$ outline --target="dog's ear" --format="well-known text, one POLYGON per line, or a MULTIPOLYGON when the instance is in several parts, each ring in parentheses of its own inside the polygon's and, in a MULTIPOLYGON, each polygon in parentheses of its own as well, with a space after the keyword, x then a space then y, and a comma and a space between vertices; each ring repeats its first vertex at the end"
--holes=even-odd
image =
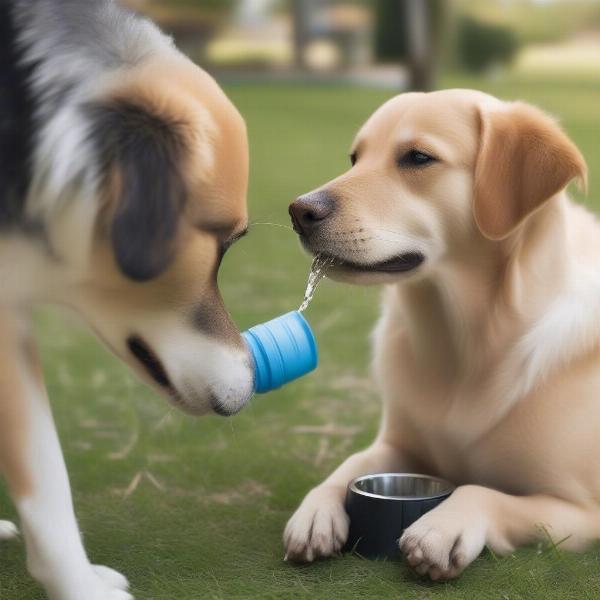
POLYGON ((553 120, 541 111, 526 104, 517 102, 498 108, 479 108, 480 130, 480 147, 475 170, 474 201, 474 214, 476 223, 483 234, 493 240, 504 239, 518 227, 526 217, 567 186, 572 179, 578 178, 585 187, 587 168, 581 153, 553 120))
POLYGON ((166 269, 173 257, 176 236, 185 199, 185 186, 179 170, 183 151, 183 142, 176 123, 171 123, 159 115, 153 114, 149 109, 124 102, 116 102, 106 106, 93 107, 94 136, 99 154, 101 175, 107 182, 105 187, 113 197, 108 200, 106 235, 110 238, 116 261, 123 274, 136 281, 143 282, 155 278, 166 269))

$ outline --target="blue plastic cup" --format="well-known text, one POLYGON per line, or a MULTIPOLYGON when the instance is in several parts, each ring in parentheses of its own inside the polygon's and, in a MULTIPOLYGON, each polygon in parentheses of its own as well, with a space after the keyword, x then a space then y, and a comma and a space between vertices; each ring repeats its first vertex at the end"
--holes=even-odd
POLYGON ((255 368, 255 392, 264 393, 278 388, 314 370, 318 363, 318 354, 316 341, 308 323, 301 313, 293 311, 268 322, 254 326, 242 334, 248 344, 254 360, 255 368))

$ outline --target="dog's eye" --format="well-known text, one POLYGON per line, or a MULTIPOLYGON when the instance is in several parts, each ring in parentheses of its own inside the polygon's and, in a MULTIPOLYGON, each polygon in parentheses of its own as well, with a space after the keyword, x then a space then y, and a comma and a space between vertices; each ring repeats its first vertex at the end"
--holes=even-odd
POLYGON ((355 152, 351 153, 349 158, 350 158, 351 165, 353 166, 356 164, 357 160, 357 154, 358 153, 355 152))
POLYGON ((437 162, 435 158, 423 152, 416 150, 412 150, 400 157, 399 163, 401 166, 414 167, 421 167, 426 166, 434 162, 437 162))

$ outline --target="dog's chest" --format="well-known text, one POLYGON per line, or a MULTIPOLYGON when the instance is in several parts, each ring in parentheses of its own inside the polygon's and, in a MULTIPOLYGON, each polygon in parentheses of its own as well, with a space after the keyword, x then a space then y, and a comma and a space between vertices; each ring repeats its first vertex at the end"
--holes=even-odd
MULTIPOLYGON (((410 450, 426 472, 439 475, 457 484, 476 483, 498 488, 515 493, 524 493, 530 484, 529 475, 532 470, 539 469, 536 465, 543 462, 542 453, 532 452, 528 445, 534 434, 525 422, 519 432, 517 428, 501 426, 489 431, 472 441, 457 415, 450 418, 447 406, 451 404, 451 399, 421 398, 420 406, 405 407, 403 429, 407 426, 411 430, 410 441, 410 450)), ((474 393, 471 402, 478 402, 479 398, 474 393)), ((465 427, 467 427, 468 415, 465 415, 465 427)))
POLYGON ((600 351, 597 356, 587 360, 569 374, 561 373, 522 399, 500 420, 489 428, 483 428, 474 437, 471 428, 478 420, 473 414, 485 416, 489 401, 476 386, 442 390, 425 377, 414 377, 415 369, 396 369, 395 376, 387 381, 385 402, 396 406, 395 411, 387 407, 386 414, 398 422, 388 424, 388 429, 403 437, 409 451, 420 462, 419 467, 428 472, 439 475, 457 484, 472 483, 496 488, 513 494, 525 494, 552 489, 561 494, 572 494, 591 485, 600 487, 600 480, 591 464, 573 459, 583 455, 592 456, 598 452, 598 423, 595 416, 600 413, 600 359, 600 351), (557 481, 556 472, 569 475, 557 481))

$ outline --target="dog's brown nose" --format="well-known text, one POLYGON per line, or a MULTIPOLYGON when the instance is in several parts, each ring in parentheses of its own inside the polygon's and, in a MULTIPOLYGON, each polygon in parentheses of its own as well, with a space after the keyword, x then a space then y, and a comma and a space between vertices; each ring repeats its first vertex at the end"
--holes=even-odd
POLYGON ((299 234, 307 236, 333 213, 334 207, 334 202, 332 197, 328 194, 324 192, 315 192, 300 197, 289 206, 289 211, 295 231, 299 234))

